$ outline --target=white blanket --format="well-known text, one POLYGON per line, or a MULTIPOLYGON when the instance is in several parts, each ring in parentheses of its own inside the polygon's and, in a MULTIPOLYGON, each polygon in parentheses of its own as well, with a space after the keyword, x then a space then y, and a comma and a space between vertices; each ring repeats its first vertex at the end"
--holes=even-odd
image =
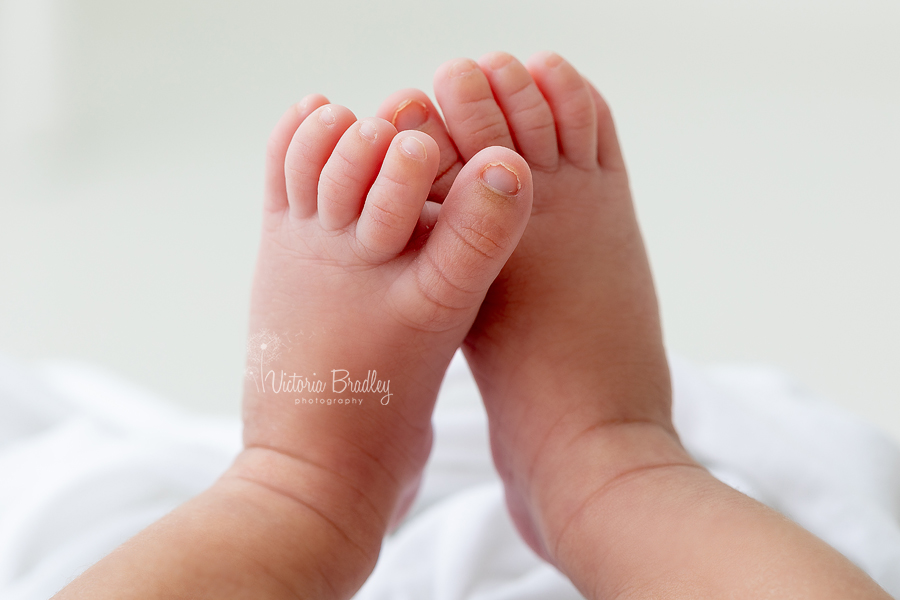
MULTIPOLYGON (((27 366, 0 359, 0 598, 7 600, 44 600, 117 545, 214 481, 240 449, 240 423, 234 419, 190 416, 107 372, 80 364, 57 362, 27 366)), ((688 450, 724 482, 775 508, 831 544, 867 572, 895 597, 900 597, 900 451, 885 435, 839 410, 811 397, 780 373, 760 367, 699 368, 677 360, 673 361, 676 426, 688 450)), ((505 511, 501 487, 489 457, 485 416, 472 377, 458 354, 442 389, 435 417, 435 445, 418 500, 399 530, 386 540, 376 571, 356 597, 361 600, 435 600, 572 599, 581 597, 557 571, 537 558, 519 539, 505 511)))

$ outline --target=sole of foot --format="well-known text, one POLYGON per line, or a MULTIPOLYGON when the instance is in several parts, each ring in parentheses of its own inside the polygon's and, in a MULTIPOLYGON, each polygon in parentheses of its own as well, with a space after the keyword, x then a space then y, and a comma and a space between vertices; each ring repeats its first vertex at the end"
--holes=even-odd
POLYGON ((400 128, 427 132, 441 148, 441 161, 430 199, 440 203, 468 162, 486 147, 500 146, 515 150, 527 160, 534 177, 533 215, 521 242, 492 287, 463 346, 488 410, 495 461, 506 485, 507 500, 519 530, 534 549, 555 562, 566 526, 583 502, 618 472, 662 464, 692 464, 678 443, 670 418, 671 390, 654 287, 631 196, 627 173, 609 107, 597 91, 566 61, 554 53, 538 53, 525 65, 506 53, 491 53, 476 61, 461 59, 446 62, 436 73, 433 86, 444 118, 423 92, 403 89, 386 100, 378 113, 400 128), (594 445, 600 436, 608 459, 592 466, 601 471, 587 481, 571 459, 571 452, 594 445), (566 494, 555 495, 561 481, 582 481, 582 486, 565 485, 566 494))
POLYGON ((268 151, 262 236, 253 288, 244 405, 244 450, 231 474, 295 498, 334 525, 337 536, 350 540, 370 569, 384 534, 410 503, 431 444, 431 412, 445 369, 473 322, 489 288, 518 243, 531 212, 532 184, 528 164, 508 147, 486 148, 461 169, 440 205, 426 202, 441 159, 437 144, 428 134, 412 131, 400 132, 389 122, 380 118, 358 119, 347 109, 314 95, 289 110, 274 129, 268 151))

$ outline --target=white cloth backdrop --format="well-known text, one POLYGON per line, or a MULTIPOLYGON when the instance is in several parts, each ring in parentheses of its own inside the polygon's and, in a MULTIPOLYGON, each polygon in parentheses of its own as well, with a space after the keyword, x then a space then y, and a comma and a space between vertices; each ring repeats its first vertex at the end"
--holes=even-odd
MULTIPOLYGON (((107 372, 85 365, 58 361, 26 365, 0 358, 0 599, 35 600, 48 598, 84 569, 145 526, 211 484, 240 449, 240 423, 234 419, 191 416, 107 372)), ((885 435, 842 411, 808 395, 790 379, 771 369, 744 366, 704 368, 673 360, 676 426, 689 451, 723 481, 787 515, 841 551, 896 597, 900 597, 900 451, 885 435)), ((377 568, 358 596, 358 600, 438 600, 573 599, 581 597, 560 574, 537 558, 519 539, 505 512, 501 486, 490 462, 485 418, 471 374, 458 354, 448 372, 435 415, 435 445, 419 497, 406 521, 386 542, 377 568)))

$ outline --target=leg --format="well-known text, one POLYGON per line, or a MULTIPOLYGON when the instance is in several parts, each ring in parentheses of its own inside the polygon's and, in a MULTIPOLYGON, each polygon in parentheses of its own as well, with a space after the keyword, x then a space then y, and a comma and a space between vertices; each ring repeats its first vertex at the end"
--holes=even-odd
POLYGON ((133 538, 61 592, 59 598, 193 598, 197 597, 350 598, 374 567, 384 533, 410 501, 430 448, 432 407, 444 372, 471 325, 488 288, 519 241, 531 209, 531 178, 526 162, 507 148, 487 148, 460 170, 438 211, 430 211, 429 226, 416 229, 440 160, 435 140, 420 132, 400 132, 381 118, 358 120, 346 109, 316 96, 285 114, 272 136, 268 154, 262 238, 252 296, 250 355, 244 405, 244 450, 216 485, 133 538))
POLYGON ((878 598, 877 586, 826 545, 768 509, 722 485, 696 464, 681 447, 670 418, 671 391, 655 292, 610 111, 599 93, 570 65, 556 54, 539 53, 524 66, 507 54, 494 53, 476 62, 464 59, 448 62, 435 75, 435 92, 446 119, 446 128, 424 93, 409 90, 393 95, 379 113, 408 123, 414 121, 399 108, 419 103, 419 128, 429 132, 443 150, 457 153, 431 191, 438 202, 455 172, 484 147, 498 145, 517 150, 530 164, 534 177, 533 216, 520 243, 490 291, 463 346, 487 406, 494 459, 504 481, 509 509, 522 535, 536 551, 561 568, 588 598, 645 597, 793 596, 842 597, 865 591, 878 598))

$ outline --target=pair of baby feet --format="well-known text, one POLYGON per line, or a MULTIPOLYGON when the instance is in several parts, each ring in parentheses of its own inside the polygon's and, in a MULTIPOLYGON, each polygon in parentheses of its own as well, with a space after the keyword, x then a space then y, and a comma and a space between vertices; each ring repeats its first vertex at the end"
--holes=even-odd
POLYGON ((252 303, 252 342, 244 407, 245 449, 216 484, 134 537, 67 586, 57 598, 350 598, 373 569, 384 534, 411 503, 431 444, 431 413, 442 377, 455 350, 462 345, 485 400, 493 452, 513 519, 527 541, 590 598, 888 598, 884 591, 840 554, 783 517, 719 482, 687 456, 670 424, 670 386, 655 296, 608 107, 572 66, 554 54, 538 54, 525 67, 506 54, 490 54, 477 63, 461 59, 442 66, 434 82, 444 121, 423 93, 409 89, 387 99, 377 119, 356 120, 349 111, 315 95, 286 113, 272 135, 268 158, 262 239, 252 303))
POLYGON ((648 471, 696 466, 681 448, 670 421, 670 386, 653 283, 633 208, 626 171, 608 106, 590 83, 557 54, 540 53, 524 65, 508 54, 492 53, 477 62, 461 59, 444 64, 435 75, 435 91, 444 119, 423 92, 405 89, 387 99, 376 118, 358 120, 350 111, 315 94, 289 110, 275 127, 268 150, 262 239, 253 294, 250 333, 264 332, 245 394, 245 449, 230 473, 300 501, 351 551, 341 551, 346 571, 330 573, 338 595, 352 593, 372 567, 384 534, 412 502, 431 445, 431 413, 443 375, 456 349, 462 345, 487 407, 493 453, 516 525, 533 549, 565 571, 583 590, 596 587, 579 563, 577 532, 610 491, 648 471))

